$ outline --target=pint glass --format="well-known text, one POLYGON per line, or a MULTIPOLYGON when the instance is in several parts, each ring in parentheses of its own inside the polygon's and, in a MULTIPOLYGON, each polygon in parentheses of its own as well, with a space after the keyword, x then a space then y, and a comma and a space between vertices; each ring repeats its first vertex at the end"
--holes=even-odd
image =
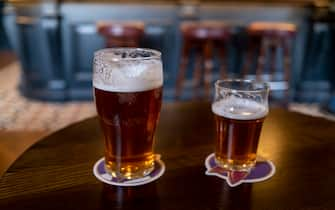
POLYGON ((132 48, 113 48, 96 51, 94 55, 93 77, 94 97, 97 111, 104 137, 105 145, 105 166, 106 170, 110 175, 119 179, 135 179, 148 175, 154 168, 154 155, 153 151, 154 135, 161 107, 162 95, 163 75, 161 57, 160 52, 148 49, 132 48))
POLYGON ((215 84, 215 98, 212 104, 212 112, 214 113, 216 128, 215 153, 215 160, 220 166, 229 170, 246 171, 250 170, 254 166, 256 159, 256 155, 258 144, 263 122, 268 112, 268 98, 269 88, 266 83, 257 82, 246 80, 218 80, 215 84))

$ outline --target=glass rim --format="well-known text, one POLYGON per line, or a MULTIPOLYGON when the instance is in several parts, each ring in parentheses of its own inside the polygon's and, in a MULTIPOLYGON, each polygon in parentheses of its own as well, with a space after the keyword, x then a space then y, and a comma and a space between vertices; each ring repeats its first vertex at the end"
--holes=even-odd
POLYGON ((215 82, 215 87, 231 91, 242 92, 249 92, 254 93, 268 91, 270 90, 270 85, 266 82, 259 81, 255 80, 245 79, 220 79, 215 82), (252 84, 259 84, 263 86, 261 89, 250 90, 246 90, 235 88, 224 87, 219 85, 219 84, 223 82, 229 82, 227 83, 237 82, 244 82, 252 84))
POLYGON ((94 57, 103 57, 103 58, 114 62, 127 61, 135 61, 146 60, 161 59, 161 53, 160 51, 148 48, 128 47, 118 47, 114 48, 106 48, 98 50, 94 52, 94 57), (113 54, 111 53, 118 51, 137 51, 135 50, 140 50, 142 51, 154 53, 152 55, 145 57, 139 57, 133 58, 129 57, 125 58, 117 57, 113 57, 113 54))

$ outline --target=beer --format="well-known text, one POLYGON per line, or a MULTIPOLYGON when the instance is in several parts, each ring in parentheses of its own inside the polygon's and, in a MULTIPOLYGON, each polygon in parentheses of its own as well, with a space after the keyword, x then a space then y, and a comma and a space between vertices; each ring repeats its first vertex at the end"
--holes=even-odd
MULTIPOLYGON (((107 54, 112 57, 112 61, 107 59, 103 60, 95 59, 95 65, 93 82, 96 107, 101 127, 104 135, 105 147, 105 167, 109 174, 116 178, 125 179, 133 179, 142 177, 150 173, 154 168, 154 155, 153 150, 155 129, 159 116, 162 98, 162 88, 163 82, 162 67, 160 59, 151 59, 146 56, 144 60, 141 60, 143 53, 147 50, 122 48, 108 51, 107 54), (119 54, 118 50, 123 52, 119 54), (128 57, 127 54, 132 56, 128 57)), ((106 57, 106 52, 94 55, 99 58, 102 54, 106 57)))
POLYGON ((216 127, 215 157, 218 164, 225 168, 233 170, 249 170, 255 163, 258 144, 263 122, 268 111, 266 106, 251 100, 233 97, 217 101, 212 104, 212 110, 214 114, 216 127))
POLYGON ((105 155, 106 167, 112 173, 116 173, 118 171, 126 176, 134 176, 137 172, 147 174, 153 169, 153 163, 154 155, 152 149, 154 138, 154 133, 160 110, 162 93, 162 86, 154 89, 140 92, 110 92, 94 88, 96 104, 101 126, 105 135, 105 146, 106 144, 105 155))

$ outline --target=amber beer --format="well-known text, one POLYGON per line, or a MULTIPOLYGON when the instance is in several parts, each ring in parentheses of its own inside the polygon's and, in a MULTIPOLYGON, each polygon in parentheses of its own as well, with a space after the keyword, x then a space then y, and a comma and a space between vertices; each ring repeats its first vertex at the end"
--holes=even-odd
POLYGON ((101 126, 105 137, 105 157, 107 169, 115 176, 121 176, 116 174, 118 171, 125 176, 136 176, 149 173, 153 168, 153 163, 154 155, 152 150, 154 138, 154 134, 161 106, 162 86, 151 90, 136 92, 114 92, 106 91, 94 88, 96 104, 101 126))
POLYGON ((215 101, 212 105, 212 110, 214 114, 216 128, 215 149, 215 158, 217 163, 223 167, 232 170, 249 170, 255 163, 258 144, 263 122, 268 112, 267 104, 263 104, 247 99, 232 96, 230 97, 226 97, 220 100, 215 101))
MULTIPOLYGON (((123 62, 110 69, 110 77, 106 78, 102 76, 106 81, 99 79, 100 68, 95 67, 95 76, 93 82, 96 107, 104 137, 105 143, 105 156, 106 170, 114 177, 122 179, 131 179, 143 177, 151 172, 154 168, 154 157, 153 148, 155 131, 161 107, 162 95, 162 69, 160 59, 152 61, 145 55, 145 61, 141 62, 143 51, 138 52, 138 55, 134 54, 138 49, 129 49, 125 48, 120 50, 126 52, 121 52, 108 51, 108 55, 113 57, 112 65, 116 62, 123 62), (119 56, 123 53, 133 53, 129 60, 126 55, 119 56)), ((106 76, 106 71, 101 73, 106 76)))

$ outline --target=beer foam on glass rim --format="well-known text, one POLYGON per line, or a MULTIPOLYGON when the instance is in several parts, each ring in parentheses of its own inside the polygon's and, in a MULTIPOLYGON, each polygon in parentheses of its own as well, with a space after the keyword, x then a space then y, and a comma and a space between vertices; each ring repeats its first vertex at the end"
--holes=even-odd
POLYGON ((245 99, 232 96, 228 98, 222 99, 213 103, 212 106, 212 110, 216 115, 227 118, 239 120, 252 120, 262 118, 266 116, 268 112, 268 108, 264 105, 255 101, 249 99, 245 99))
POLYGON ((97 51, 94 56, 93 75, 93 86, 98 89, 115 92, 137 92, 149 90, 163 86, 163 75, 162 64, 160 60, 161 53, 157 51, 149 49, 129 48, 111 48, 97 51))

